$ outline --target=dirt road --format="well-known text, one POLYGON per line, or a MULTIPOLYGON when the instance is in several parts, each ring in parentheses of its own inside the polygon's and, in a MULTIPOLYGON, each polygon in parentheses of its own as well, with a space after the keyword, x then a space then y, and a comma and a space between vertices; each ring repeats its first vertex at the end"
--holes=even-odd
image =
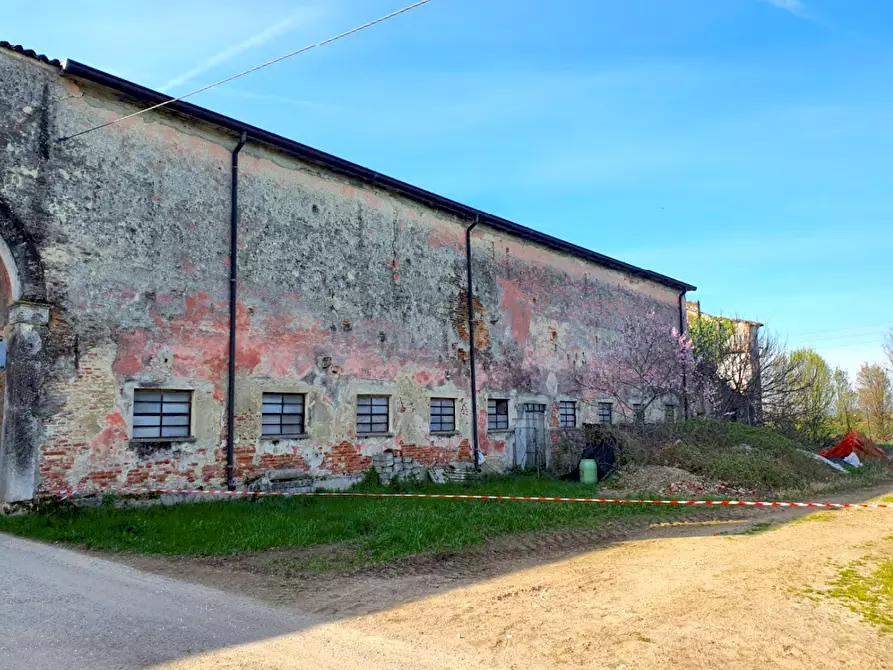
MULTIPOLYGON (((172 664, 177 668, 300 668, 302 655, 322 643, 345 652, 345 657, 380 658, 368 668, 546 668, 571 666, 601 668, 893 668, 893 634, 885 634, 836 599, 810 596, 806 589, 824 589, 846 564, 866 556, 893 556, 893 512, 886 510, 855 510, 814 514, 791 522, 791 512, 774 512, 746 523, 778 523, 764 533, 740 534, 742 524, 659 527, 643 539, 622 542, 572 558, 485 579, 446 575, 443 569, 411 570, 403 577, 393 572, 329 578, 328 602, 319 591, 282 580, 276 601, 328 616, 329 621, 308 630, 201 655, 172 664), (385 606, 389 609, 350 618, 349 614, 385 606)), ((255 575, 253 583, 229 572, 232 589, 257 589, 258 595, 271 595, 270 575, 255 575)))

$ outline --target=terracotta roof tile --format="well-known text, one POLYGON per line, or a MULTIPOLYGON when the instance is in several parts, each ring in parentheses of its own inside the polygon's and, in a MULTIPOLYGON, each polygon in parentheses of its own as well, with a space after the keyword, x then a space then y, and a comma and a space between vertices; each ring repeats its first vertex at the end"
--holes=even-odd
POLYGON ((15 45, 5 41, 0 41, 0 48, 15 52, 43 63, 58 67, 61 67, 61 62, 57 59, 51 59, 45 55, 36 53, 34 50, 24 48, 22 45, 15 45))

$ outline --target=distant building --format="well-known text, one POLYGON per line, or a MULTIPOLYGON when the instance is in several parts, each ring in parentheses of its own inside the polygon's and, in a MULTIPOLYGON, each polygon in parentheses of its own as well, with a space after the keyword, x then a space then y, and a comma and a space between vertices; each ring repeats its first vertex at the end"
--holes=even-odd
POLYGON ((721 375, 730 382, 719 400, 724 419, 756 425, 762 422, 762 401, 759 376, 760 364, 759 330, 763 324, 755 321, 711 315, 701 311, 700 301, 686 301, 686 310, 689 324, 696 321, 719 324, 720 320, 731 326, 732 332, 729 342, 730 352, 722 364, 721 375))
POLYGON ((64 142, 58 140, 167 99, 161 94, 73 61, 61 62, 0 42, 0 289, 8 345, 7 388, 0 452, 0 500, 21 500, 71 487, 240 485, 268 470, 293 470, 318 478, 352 478, 370 467, 373 457, 388 449, 427 465, 479 457, 498 469, 523 461, 534 431, 617 419, 609 398, 581 397, 569 381, 576 361, 595 354, 619 313, 658 313, 669 326, 684 328, 684 299, 693 286, 557 239, 184 101, 64 142), (469 336, 468 267, 473 272, 473 339, 469 336), (236 256, 230 251, 232 212, 238 213, 236 256), (476 414, 472 410, 472 378, 477 383, 476 414))

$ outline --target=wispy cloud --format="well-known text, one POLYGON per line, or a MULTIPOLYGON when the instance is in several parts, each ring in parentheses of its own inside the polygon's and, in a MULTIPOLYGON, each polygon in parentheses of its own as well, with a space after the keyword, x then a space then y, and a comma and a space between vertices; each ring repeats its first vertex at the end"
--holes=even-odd
POLYGON ((300 27, 304 27, 318 19, 320 11, 310 8, 305 8, 297 12, 239 43, 225 49, 212 56, 191 69, 173 78, 159 88, 166 93, 194 79, 200 75, 250 50, 261 46, 300 27))
POLYGON ((812 18, 805 4, 802 0, 762 0, 765 2, 778 8, 789 12, 801 18, 809 19, 812 18))

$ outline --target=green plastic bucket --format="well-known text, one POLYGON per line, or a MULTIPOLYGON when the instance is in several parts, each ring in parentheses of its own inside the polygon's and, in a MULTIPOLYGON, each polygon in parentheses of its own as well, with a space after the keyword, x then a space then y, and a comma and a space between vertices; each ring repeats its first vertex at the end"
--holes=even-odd
POLYGON ((595 460, 589 459, 584 459, 580 461, 580 482, 586 484, 595 484, 597 481, 597 464, 595 460))

